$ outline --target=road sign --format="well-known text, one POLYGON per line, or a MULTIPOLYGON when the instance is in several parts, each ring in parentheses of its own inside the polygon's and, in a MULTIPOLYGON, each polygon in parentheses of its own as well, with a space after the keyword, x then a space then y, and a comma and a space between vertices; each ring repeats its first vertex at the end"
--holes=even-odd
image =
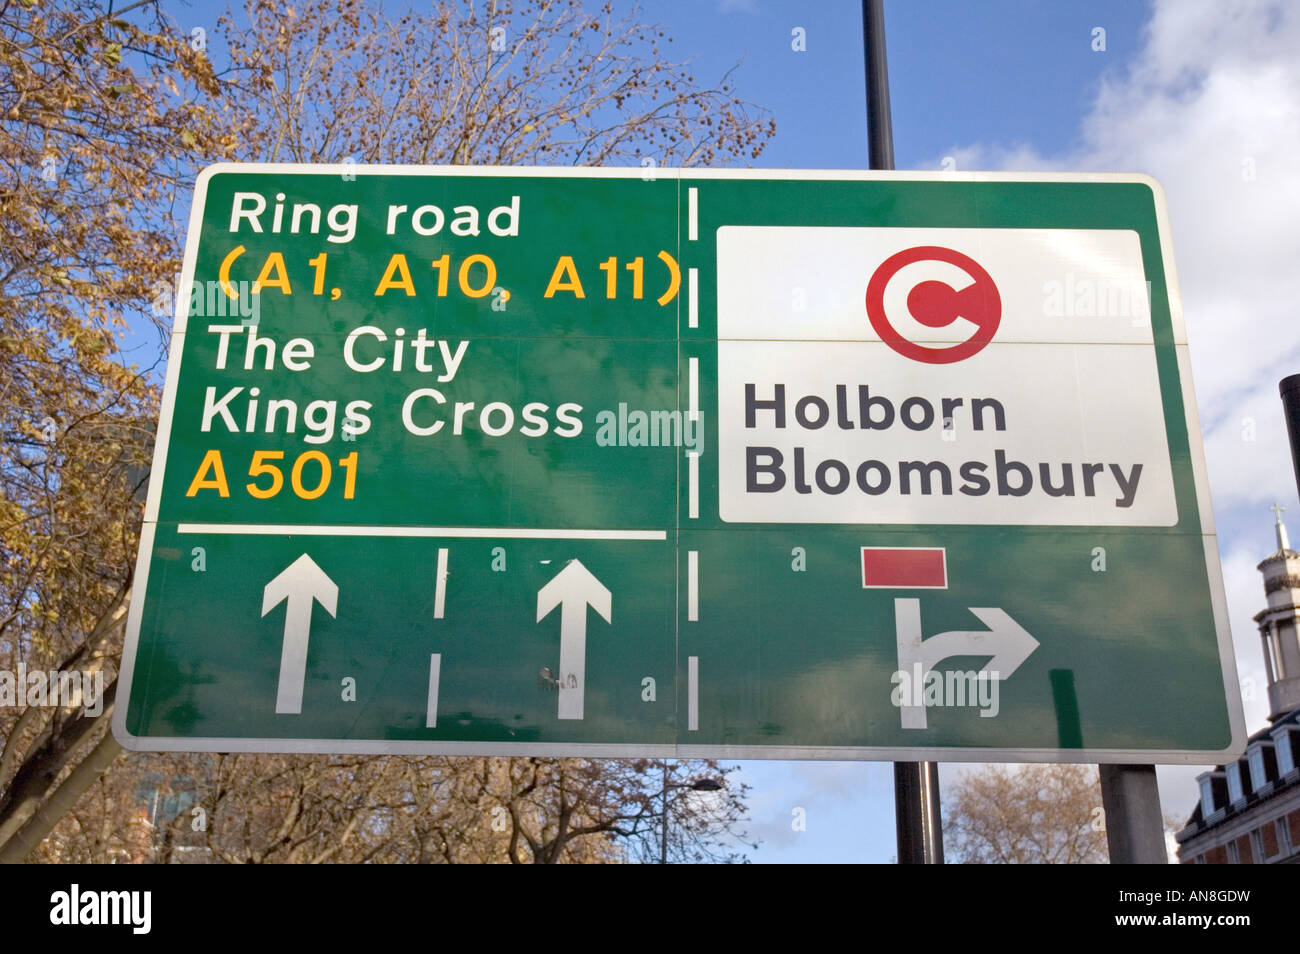
POLYGON ((197 182, 113 730, 130 749, 919 759, 1217 762, 1243 745, 1243 725, 1163 198, 1156 183, 1139 176, 221 165, 197 182))

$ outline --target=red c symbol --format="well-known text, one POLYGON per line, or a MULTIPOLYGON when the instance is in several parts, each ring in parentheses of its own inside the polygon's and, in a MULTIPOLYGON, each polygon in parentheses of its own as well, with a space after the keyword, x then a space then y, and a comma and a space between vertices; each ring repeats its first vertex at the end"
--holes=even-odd
POLYGON ((969 257, 952 249, 935 246, 919 246, 898 252, 880 265, 872 275, 866 293, 866 309, 872 327, 884 342, 902 356, 928 364, 944 364, 957 362, 978 353, 991 340, 999 325, 1001 316, 1001 299, 995 283, 985 269, 969 257), (923 281, 912 288, 907 297, 907 306, 915 320, 928 327, 941 328, 953 324, 959 316, 977 325, 976 332, 967 340, 945 347, 929 347, 914 342, 900 334, 891 324, 884 308, 883 300, 886 287, 897 272, 908 265, 920 261, 941 261, 957 266, 974 279, 972 284, 959 291, 940 281, 923 281))

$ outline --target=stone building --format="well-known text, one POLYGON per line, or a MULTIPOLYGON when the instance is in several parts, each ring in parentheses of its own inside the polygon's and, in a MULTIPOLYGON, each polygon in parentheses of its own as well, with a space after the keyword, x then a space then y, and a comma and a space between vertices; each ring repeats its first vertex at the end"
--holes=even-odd
POLYGON ((1263 575, 1267 606, 1253 617, 1260 631, 1268 683, 1269 725, 1249 736, 1243 757, 1198 775, 1200 801, 1185 827, 1176 836, 1180 863, 1247 864, 1300 862, 1300 722, 1300 552, 1291 549, 1279 507, 1274 504, 1278 549, 1256 567, 1263 575))

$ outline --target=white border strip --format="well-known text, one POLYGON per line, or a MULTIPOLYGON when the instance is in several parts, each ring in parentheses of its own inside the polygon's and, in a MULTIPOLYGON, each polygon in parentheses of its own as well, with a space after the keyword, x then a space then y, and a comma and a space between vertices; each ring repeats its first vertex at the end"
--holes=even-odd
POLYGON ((1016 762, 1083 764, 1169 764, 1202 766, 1220 764, 1240 755, 1241 748, 1185 751, 1119 750, 998 749, 939 747, 769 746, 751 745, 647 743, 643 744, 478 742, 305 739, 289 738, 260 740, 169 737, 132 737, 119 729, 115 713, 113 734, 128 751, 226 752, 250 752, 310 754, 433 755, 636 758, 641 757, 861 761, 1016 762))
POLYGON ((1188 432, 1196 495, 1197 508, 1200 514, 1203 533, 1213 535, 1217 534, 1207 474, 1204 468, 1205 457, 1202 434, 1199 422, 1199 414, 1192 383, 1192 371, 1189 351, 1186 345, 1175 345, 1180 380, 1182 384, 1185 403, 1185 419, 1188 432))
POLYGON ((430 659, 429 681, 426 714, 426 728, 437 728, 437 712, 440 678, 441 654, 431 654, 430 659))
MULTIPOLYGON (((862 181, 1019 182, 1068 182, 1131 183, 1147 184, 1157 191, 1159 203, 1164 205, 1165 199, 1158 181, 1146 174, 1134 172, 1023 172, 964 170, 945 171, 939 170, 783 169, 757 169, 749 168, 707 169, 695 167, 662 166, 655 169, 656 177, 690 181, 749 179, 781 181, 798 180, 862 181)), ((493 177, 522 178, 645 179, 645 169, 640 166, 616 167, 564 166, 481 166, 385 164, 224 162, 212 164, 202 169, 195 183, 206 185, 206 179, 219 173, 314 174, 333 177, 350 176, 493 177)))
POLYGON ((391 526, 237 524, 236 524, 181 523, 176 526, 179 534, 227 534, 250 535, 406 537, 417 538, 488 538, 517 539, 615 540, 659 541, 667 539, 667 531, 657 530, 570 529, 556 528, 409 527, 391 526))

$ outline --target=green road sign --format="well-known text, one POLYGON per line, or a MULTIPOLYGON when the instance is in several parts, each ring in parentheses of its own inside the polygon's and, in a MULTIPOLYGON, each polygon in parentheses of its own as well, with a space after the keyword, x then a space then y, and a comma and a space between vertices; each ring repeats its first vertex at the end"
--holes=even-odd
POLYGON ((204 171, 196 188, 113 731, 129 749, 1217 763, 1244 744, 1243 724, 1163 197, 1154 181, 1137 176, 221 165, 204 171))

